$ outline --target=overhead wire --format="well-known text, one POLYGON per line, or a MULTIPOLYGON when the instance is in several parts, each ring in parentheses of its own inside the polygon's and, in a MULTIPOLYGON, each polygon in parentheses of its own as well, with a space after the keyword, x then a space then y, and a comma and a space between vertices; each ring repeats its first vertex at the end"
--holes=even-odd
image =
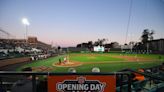
POLYGON ((125 43, 126 45, 127 43, 127 41, 129 29, 131 18, 132 12, 132 8, 133 0, 130 0, 130 4, 129 11, 128 21, 126 30, 125 43))

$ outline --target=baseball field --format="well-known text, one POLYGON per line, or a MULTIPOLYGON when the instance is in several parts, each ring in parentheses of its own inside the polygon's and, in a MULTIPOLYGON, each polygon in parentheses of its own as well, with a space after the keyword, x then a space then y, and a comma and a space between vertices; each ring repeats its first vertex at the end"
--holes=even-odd
POLYGON ((69 53, 69 54, 54 56, 56 57, 51 57, 47 59, 41 60, 33 61, 30 63, 17 68, 18 72, 19 71, 23 68, 30 67, 32 67, 33 71, 40 72, 48 72, 46 71, 53 72, 68 72, 69 69, 72 68, 76 69, 76 72, 91 72, 92 68, 97 67, 99 68, 101 72, 114 72, 129 68, 134 70, 140 68, 147 68, 159 65, 164 62, 164 55, 150 54, 131 54, 113 53, 69 53), (67 59, 65 63, 65 58, 67 59))

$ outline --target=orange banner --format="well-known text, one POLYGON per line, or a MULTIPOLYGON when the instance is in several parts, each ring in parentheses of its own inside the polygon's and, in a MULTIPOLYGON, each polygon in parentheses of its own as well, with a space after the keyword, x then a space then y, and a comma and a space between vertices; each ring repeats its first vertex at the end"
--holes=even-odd
POLYGON ((48 92, 116 92, 116 77, 113 75, 104 75, 106 76, 100 75, 95 75, 97 76, 89 75, 84 76, 70 75, 65 75, 61 76, 57 75, 58 76, 49 76, 48 79, 48 92))

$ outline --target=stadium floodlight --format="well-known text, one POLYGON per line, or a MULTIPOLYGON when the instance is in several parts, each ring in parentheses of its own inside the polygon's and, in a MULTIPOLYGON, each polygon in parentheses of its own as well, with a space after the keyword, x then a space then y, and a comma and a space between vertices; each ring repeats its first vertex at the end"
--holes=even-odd
POLYGON ((27 18, 23 18, 22 21, 23 24, 27 26, 31 25, 30 24, 27 18))
POLYGON ((30 24, 27 18, 23 18, 22 21, 23 25, 24 24, 26 28, 26 44, 28 41, 27 42, 28 37, 28 27, 30 24))

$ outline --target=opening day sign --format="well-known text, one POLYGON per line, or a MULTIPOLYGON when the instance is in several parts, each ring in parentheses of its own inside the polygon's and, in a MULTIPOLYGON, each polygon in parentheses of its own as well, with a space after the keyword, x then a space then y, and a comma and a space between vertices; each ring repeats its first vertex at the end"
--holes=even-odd
POLYGON ((54 76, 49 76, 48 79, 48 92, 117 92, 115 91, 116 87, 116 77, 113 75, 95 75, 97 76, 91 75, 82 76, 72 75, 66 75, 60 76, 58 75, 56 76, 52 75, 54 76))

